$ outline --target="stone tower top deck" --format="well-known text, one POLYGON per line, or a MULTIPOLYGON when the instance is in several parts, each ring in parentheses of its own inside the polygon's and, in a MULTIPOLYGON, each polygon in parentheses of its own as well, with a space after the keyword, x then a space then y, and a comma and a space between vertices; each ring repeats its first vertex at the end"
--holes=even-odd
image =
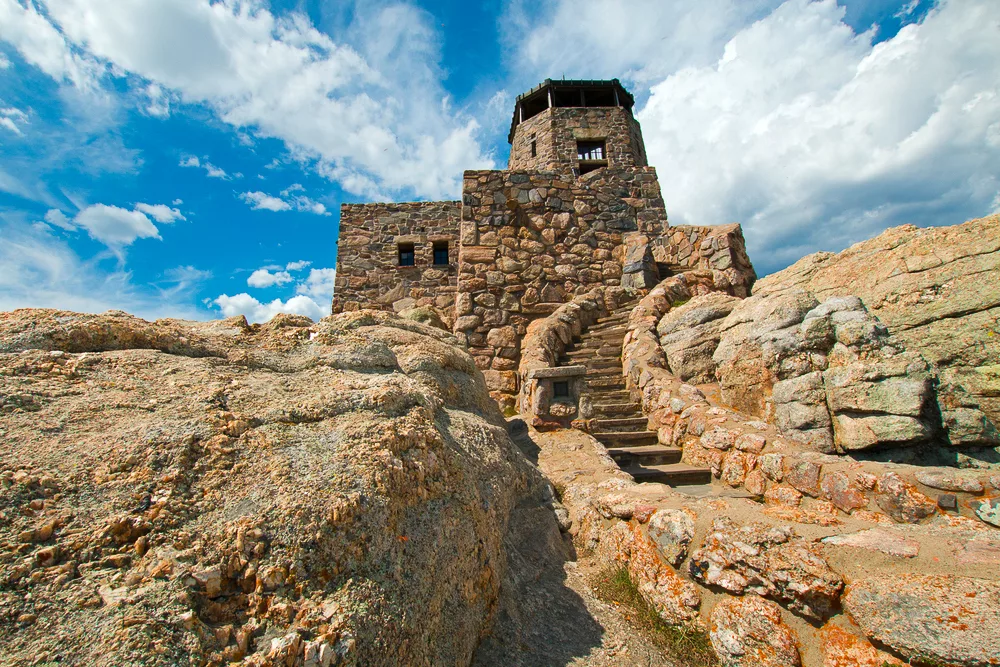
POLYGON ((633 97, 617 80, 548 80, 517 98, 508 139, 511 147, 508 169, 516 170, 571 172, 578 175, 604 167, 623 168, 647 166, 646 153, 639 125, 632 115, 633 97))

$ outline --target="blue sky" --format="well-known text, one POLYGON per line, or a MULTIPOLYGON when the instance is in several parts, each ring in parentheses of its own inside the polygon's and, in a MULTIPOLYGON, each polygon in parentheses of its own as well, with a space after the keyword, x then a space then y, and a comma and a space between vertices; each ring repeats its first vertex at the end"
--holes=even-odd
POLYGON ((651 163, 657 168, 673 224, 742 223, 759 274, 781 269, 808 252, 840 249, 897 224, 953 224, 1000 209, 1000 4, 993 0, 860 0, 847 2, 794 0, 507 0, 427 2, 128 0, 0 0, 0 309, 34 306, 96 312, 115 307, 147 317, 209 318, 241 313, 258 322, 285 310, 319 317, 328 313, 334 273, 339 206, 342 202, 458 198, 462 169, 504 166, 512 98, 546 78, 620 78, 635 95, 651 163))

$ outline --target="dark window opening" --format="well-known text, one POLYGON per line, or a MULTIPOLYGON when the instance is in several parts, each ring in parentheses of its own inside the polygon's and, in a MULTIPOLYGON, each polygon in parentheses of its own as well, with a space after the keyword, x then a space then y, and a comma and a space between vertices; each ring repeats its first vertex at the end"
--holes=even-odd
POLYGON ((415 258, 414 245, 411 243, 400 243, 398 246, 398 250, 399 266, 415 266, 415 258))
POLYGON ((531 157, 537 157, 537 149, 536 140, 532 139, 530 146, 531 152, 531 157))
POLYGON ((570 398, 569 387, 569 381, 557 381, 553 383, 553 398, 570 398))
POLYGON ((581 175, 608 166, 606 151, 606 145, 604 140, 577 141, 577 149, 579 164, 579 172, 581 175))
POLYGON ((549 107, 548 102, 547 91, 542 91, 531 98, 522 100, 521 105, 521 111, 523 120, 527 120, 544 111, 549 107))
POLYGON ((433 242, 433 263, 436 265, 446 265, 450 263, 449 258, 449 247, 447 241, 433 242))
POLYGON ((578 159, 582 161, 592 161, 605 160, 605 141, 601 140, 597 141, 577 141, 578 159))

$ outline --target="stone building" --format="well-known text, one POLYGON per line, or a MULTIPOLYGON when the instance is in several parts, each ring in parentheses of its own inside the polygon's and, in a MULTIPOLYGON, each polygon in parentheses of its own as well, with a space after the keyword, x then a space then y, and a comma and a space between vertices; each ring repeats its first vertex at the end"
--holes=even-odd
POLYGON ((508 138, 511 151, 507 170, 464 172, 462 201, 388 204, 346 204, 342 207, 333 313, 366 308, 402 311, 419 306, 433 308, 470 350, 496 399, 510 406, 518 393, 520 342, 531 320, 548 315, 572 297, 603 285, 647 289, 671 274, 691 270, 709 270, 736 295, 747 295, 754 279, 739 225, 716 227, 670 227, 655 168, 648 166, 640 125, 632 114, 633 97, 616 79, 609 81, 548 80, 517 98, 508 138))

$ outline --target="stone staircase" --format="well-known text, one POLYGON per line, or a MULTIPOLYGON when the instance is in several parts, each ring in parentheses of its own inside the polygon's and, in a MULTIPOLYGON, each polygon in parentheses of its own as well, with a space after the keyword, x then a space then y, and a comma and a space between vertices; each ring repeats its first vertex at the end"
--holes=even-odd
POLYGON ((607 317, 600 319, 567 349, 560 361, 560 365, 584 365, 587 369, 585 377, 586 390, 593 407, 591 434, 603 444, 621 469, 628 473, 638 482, 659 482, 673 486, 707 484, 711 482, 711 469, 694 467, 681 463, 682 449, 659 444, 656 431, 650 431, 640 404, 633 399, 626 386, 622 368, 621 349, 632 304, 621 308, 607 317))

